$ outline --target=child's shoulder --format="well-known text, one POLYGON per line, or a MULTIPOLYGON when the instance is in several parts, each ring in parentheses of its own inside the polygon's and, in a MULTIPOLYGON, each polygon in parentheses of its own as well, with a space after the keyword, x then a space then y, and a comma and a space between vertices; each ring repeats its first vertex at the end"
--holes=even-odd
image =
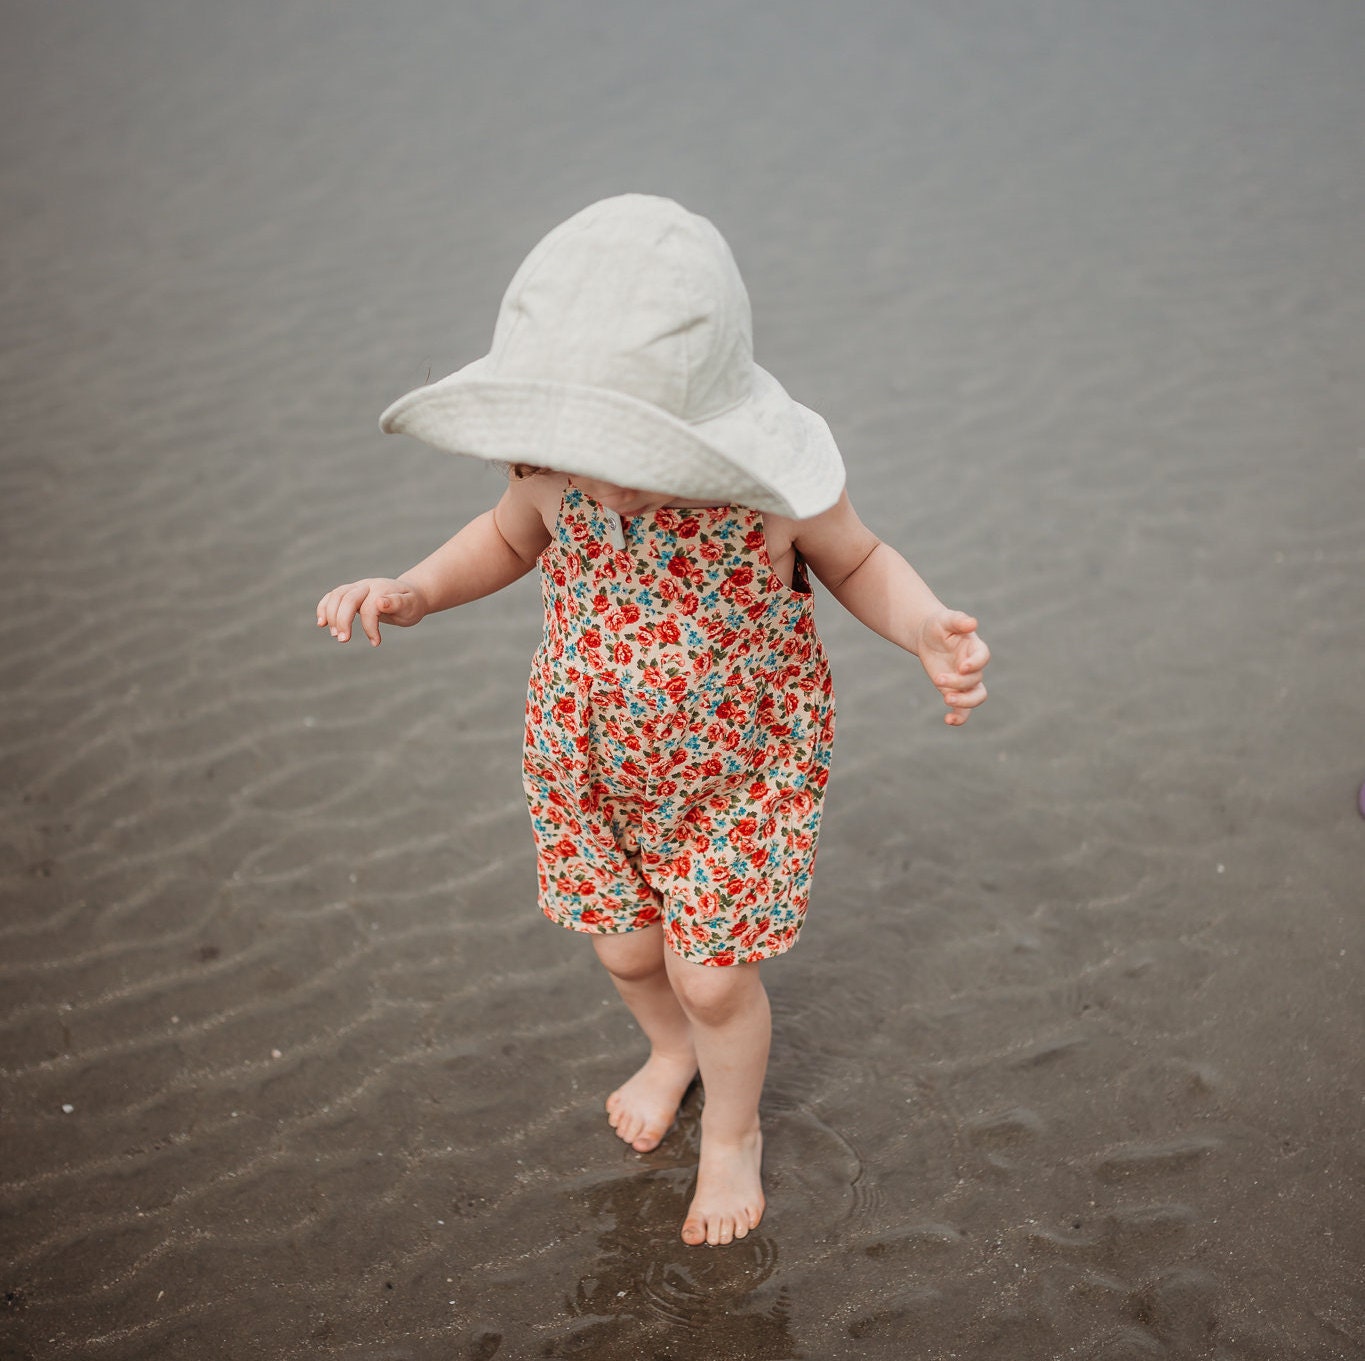
POLYGON ((569 484, 569 475, 553 470, 545 470, 525 474, 519 477, 515 471, 509 471, 508 498, 524 508, 535 512, 548 532, 553 534, 564 492, 569 484))

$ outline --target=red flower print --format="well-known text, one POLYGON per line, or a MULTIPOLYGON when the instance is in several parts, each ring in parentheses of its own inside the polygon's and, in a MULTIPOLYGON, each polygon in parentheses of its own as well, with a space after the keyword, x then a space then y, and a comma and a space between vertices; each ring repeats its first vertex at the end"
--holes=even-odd
POLYGON ((525 786, 539 853, 537 884, 546 915, 585 932, 618 932, 662 922, 670 949, 690 960, 721 967, 778 954, 795 942, 805 908, 833 725, 830 676, 813 626, 811 596, 784 589, 769 563, 760 512, 728 507, 657 511, 631 521, 632 551, 609 551, 602 509, 572 486, 565 491, 554 536, 539 558, 547 626, 528 689, 525 786))

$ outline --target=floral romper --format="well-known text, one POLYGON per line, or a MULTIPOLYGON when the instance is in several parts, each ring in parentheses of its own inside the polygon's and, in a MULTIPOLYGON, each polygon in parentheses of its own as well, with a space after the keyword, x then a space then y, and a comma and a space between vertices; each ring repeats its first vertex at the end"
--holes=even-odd
POLYGON ((782 953, 795 942, 806 908, 835 725, 830 669, 815 628, 806 566, 797 558, 793 589, 781 582, 769 562, 761 512, 737 507, 666 508, 622 519, 570 484, 564 493, 552 540, 540 557, 546 630, 531 667, 524 749, 524 780, 538 852, 539 902, 546 915, 572 930, 618 933, 662 922, 668 946, 684 959, 713 966, 755 961, 782 953))

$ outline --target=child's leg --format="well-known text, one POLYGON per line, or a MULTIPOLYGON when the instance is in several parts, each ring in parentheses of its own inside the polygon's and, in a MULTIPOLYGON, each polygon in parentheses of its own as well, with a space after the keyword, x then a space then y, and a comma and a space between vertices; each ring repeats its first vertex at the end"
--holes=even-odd
POLYGON ((675 994, 666 971, 663 927, 655 925, 635 931, 591 937, 597 954, 609 972, 618 991, 651 1043, 651 1056, 635 1074, 606 1100, 609 1119, 618 1136, 640 1152, 655 1149, 673 1123, 682 1097, 698 1070, 690 1023, 675 994))
POLYGON ((765 1206, 761 1180, 762 1143, 758 1108, 768 1057, 771 1029, 769 1001, 759 977, 759 964, 710 967, 684 961, 669 952, 665 963, 675 992, 690 1021, 705 1094, 697 1191, 681 1232, 689 1244, 722 1244, 744 1236, 759 1223, 765 1206))

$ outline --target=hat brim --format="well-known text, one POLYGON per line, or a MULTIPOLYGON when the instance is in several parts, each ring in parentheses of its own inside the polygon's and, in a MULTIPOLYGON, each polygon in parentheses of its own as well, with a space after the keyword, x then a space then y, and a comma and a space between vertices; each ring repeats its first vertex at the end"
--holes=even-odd
POLYGON ((485 357, 434 383, 411 391, 390 405, 379 418, 383 432, 408 434, 436 448, 489 461, 534 464, 634 488, 667 493, 681 498, 742 505, 802 520, 818 514, 836 504, 846 480, 842 458, 823 418, 793 400, 773 377, 755 363, 751 396, 734 408, 703 422, 684 422, 652 404, 608 388, 495 377, 485 357))

